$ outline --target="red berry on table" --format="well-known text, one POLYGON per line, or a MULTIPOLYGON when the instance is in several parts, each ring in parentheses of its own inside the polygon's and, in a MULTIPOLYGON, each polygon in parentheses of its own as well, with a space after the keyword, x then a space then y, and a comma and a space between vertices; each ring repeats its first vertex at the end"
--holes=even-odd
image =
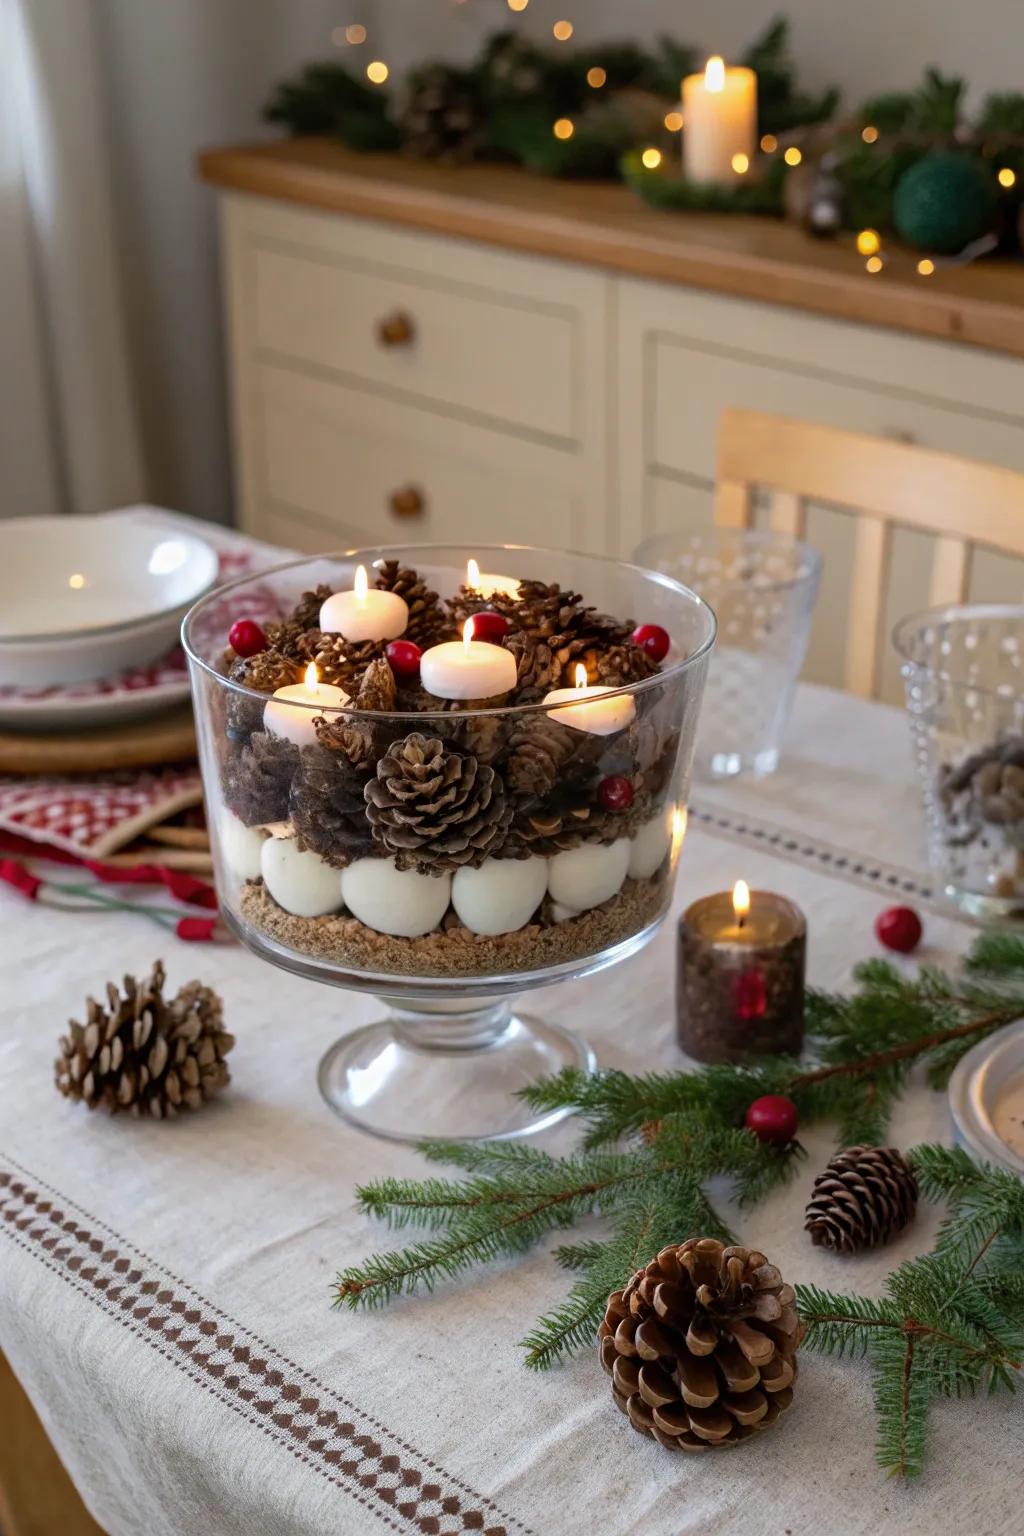
POLYGON ((386 648, 385 655, 388 663, 396 677, 404 679, 414 679, 419 676, 422 651, 419 646, 408 640, 398 639, 390 642, 386 648))
POLYGON ((601 781, 598 788, 598 798, 605 809, 611 812, 621 812, 630 808, 634 800, 634 789, 630 780, 622 775, 609 775, 601 781))
POLYGON ((895 906, 880 913, 875 923, 875 933, 880 943, 886 948, 901 953, 908 953, 914 950, 920 942, 923 932, 921 920, 913 908, 903 906, 895 906))
POLYGON ((263 630, 254 620, 244 618, 236 621, 229 630, 228 643, 236 655, 247 658, 262 652, 267 647, 267 640, 263 630))
POLYGON ((631 637, 632 643, 644 650, 654 662, 659 663, 665 658, 670 648, 670 636, 664 628, 655 624, 643 624, 636 628, 631 637))
POLYGON ((748 1107, 745 1118, 745 1125, 763 1142, 778 1144, 790 1143, 795 1137, 798 1125, 798 1111, 793 1101, 782 1095, 768 1094, 757 1099, 748 1107))
POLYGON ((472 639, 483 643, 500 644, 510 628, 509 621, 499 613, 488 610, 483 610, 472 616, 472 639))

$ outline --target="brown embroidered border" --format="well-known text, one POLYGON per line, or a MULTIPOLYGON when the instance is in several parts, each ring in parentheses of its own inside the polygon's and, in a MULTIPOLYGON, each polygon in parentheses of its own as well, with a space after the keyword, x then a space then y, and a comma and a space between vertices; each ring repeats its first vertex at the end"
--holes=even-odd
POLYGON ((8 1170, 19 1166, 9 1157, 0 1173, 0 1229, 179 1369, 322 1476, 368 1508, 393 1530, 443 1536, 478 1531, 483 1536, 530 1536, 526 1529, 484 1498, 274 1350, 119 1237, 87 1213, 68 1214, 69 1201, 23 1169, 24 1178, 8 1170))

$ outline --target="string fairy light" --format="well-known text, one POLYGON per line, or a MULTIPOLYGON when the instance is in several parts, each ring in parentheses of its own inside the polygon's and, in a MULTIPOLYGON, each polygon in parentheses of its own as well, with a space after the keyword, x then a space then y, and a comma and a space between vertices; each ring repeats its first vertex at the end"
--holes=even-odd
POLYGON ((870 274, 874 275, 882 271, 884 264, 883 259, 878 255, 871 255, 865 263, 866 271, 870 274))
POLYGON ((602 67, 598 66, 594 66, 587 70, 586 78, 588 85, 595 89, 599 89, 605 85, 607 78, 607 71, 602 67))
POLYGON ((529 0, 507 0, 508 8, 514 12, 520 12, 525 11, 529 3, 529 0))
POLYGON ((917 262, 916 270, 920 276, 929 276, 935 273, 935 262, 930 258, 923 258, 917 262))
POLYGON ((563 42, 569 40, 573 36, 574 28, 572 22, 564 19, 555 22, 552 29, 553 35, 557 41, 563 42))
POLYGON ((684 122, 683 115, 680 111, 674 110, 666 113, 663 121, 666 129, 670 132, 678 132, 682 130, 684 122))
POLYGON ((760 147, 762 151, 767 154, 774 153, 778 147, 778 139, 774 134, 766 133, 760 138, 760 147))
POLYGON ((877 142, 879 137, 879 129, 873 125, 867 125, 862 129, 861 136, 863 141, 867 144, 873 144, 877 142))
POLYGON ((358 23, 348 25, 344 29, 344 33, 345 41, 351 45, 359 45, 365 42, 367 37, 367 30, 365 26, 358 23))
POLYGON ((366 65, 366 74, 371 83, 379 85, 384 83, 388 79, 389 73, 388 65, 383 60, 374 60, 366 65))
POLYGON ((1008 167, 1003 167, 998 170, 997 177, 999 184, 1004 188, 1011 188, 1016 184, 1017 178, 1016 174, 1012 168, 1008 167))
POLYGON ((803 156, 801 150, 795 146, 789 146, 784 153, 784 160, 787 165, 794 167, 798 165, 802 162, 803 156))
POLYGON ((662 161, 662 154, 660 150, 655 147, 648 147, 642 152, 641 159, 645 168, 650 169, 657 169, 660 165, 662 161))
POLYGON ((573 136, 574 130, 574 125, 571 119, 565 118, 560 118, 554 123, 553 128, 554 136, 560 140, 568 140, 573 136))
POLYGON ((749 169, 750 162, 748 155, 742 152, 738 152, 732 156, 731 165, 733 172, 739 175, 745 174, 749 169))
POLYGON ((880 251, 881 241, 877 231, 871 228, 865 228, 860 231, 855 239, 858 252, 865 257, 876 255, 880 251))

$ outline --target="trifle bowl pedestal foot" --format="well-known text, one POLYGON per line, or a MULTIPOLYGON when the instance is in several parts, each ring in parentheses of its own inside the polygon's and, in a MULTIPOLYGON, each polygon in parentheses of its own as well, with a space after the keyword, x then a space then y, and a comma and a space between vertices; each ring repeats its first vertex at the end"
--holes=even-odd
POLYGON ((516 1095, 518 1090, 567 1066, 593 1072, 596 1058, 586 1043, 561 1026, 517 1011, 510 1000, 478 999, 468 1006, 449 1001, 413 1003, 382 997, 389 1010, 388 1016, 339 1039, 323 1056, 318 1075, 320 1091, 333 1112, 360 1129, 383 1138, 400 1142, 499 1140, 531 1135, 561 1120, 568 1110, 536 1111, 516 1095))

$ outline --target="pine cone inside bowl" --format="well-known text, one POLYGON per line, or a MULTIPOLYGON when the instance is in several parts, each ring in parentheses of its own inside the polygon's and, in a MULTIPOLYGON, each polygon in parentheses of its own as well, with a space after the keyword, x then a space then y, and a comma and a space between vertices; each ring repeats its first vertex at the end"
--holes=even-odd
POLYGON ((664 1249, 620 1291, 612 1293, 599 1333, 600 1359, 612 1379, 614 1401, 638 1432, 653 1437, 667 1449, 694 1451, 737 1444, 773 1422, 790 1403, 797 1370, 795 1355, 802 1332, 795 1305, 795 1293, 762 1253, 742 1247, 728 1247, 714 1239, 692 1239, 664 1249))
POLYGON ((473 755, 456 752, 439 740, 415 732, 395 742, 377 764, 377 777, 368 781, 364 792, 374 840, 396 858, 398 867, 439 874, 468 864, 476 867, 501 848, 512 815, 503 781, 491 766, 480 763, 473 755))

